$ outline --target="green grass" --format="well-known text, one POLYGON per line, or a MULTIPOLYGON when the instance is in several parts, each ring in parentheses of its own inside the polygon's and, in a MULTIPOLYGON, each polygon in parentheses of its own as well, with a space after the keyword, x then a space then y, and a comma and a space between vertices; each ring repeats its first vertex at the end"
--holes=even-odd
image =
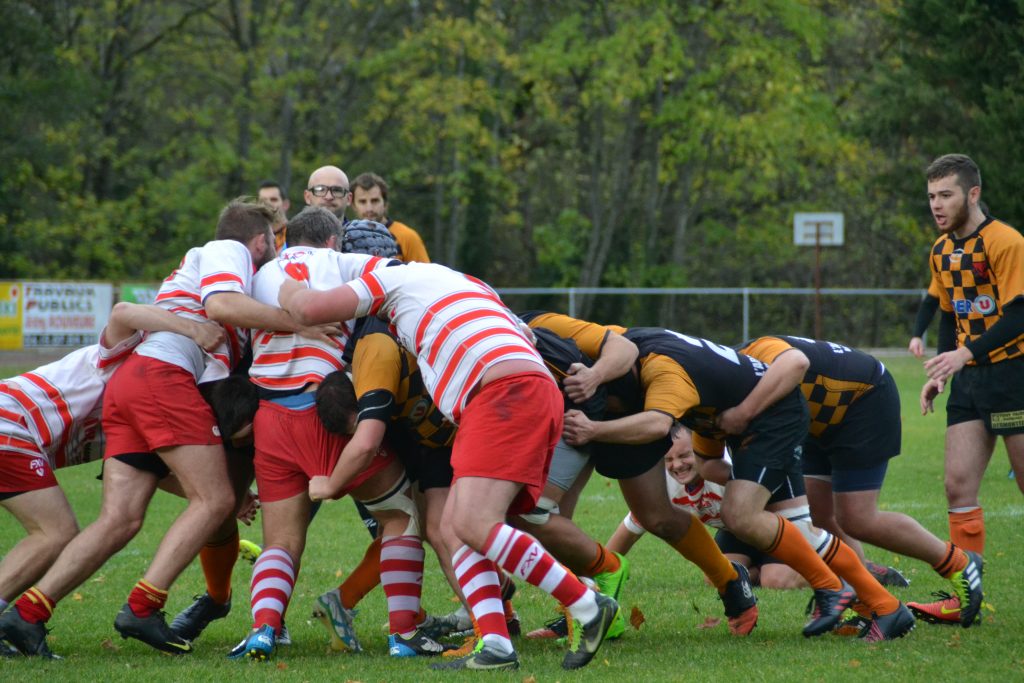
MULTIPOLYGON (((714 628, 700 628, 707 617, 721 617, 721 605, 698 571, 653 537, 644 539, 631 553, 633 575, 623 595, 624 608, 638 607, 647 618, 639 631, 630 630, 620 642, 609 644, 589 667, 576 674, 560 670, 561 650, 551 642, 519 641, 522 669, 517 673, 483 675, 487 680, 706 681, 818 680, 852 676, 890 680, 1020 680, 1024 673, 1024 654, 1019 647, 1024 618, 1015 608, 1023 604, 1022 574, 1016 562, 1024 502, 1014 482, 1007 479, 1008 464, 1001 445, 987 472, 982 492, 987 518, 986 601, 982 626, 967 630, 923 624, 902 641, 871 645, 830 635, 809 641, 799 635, 809 591, 760 591, 761 622, 749 639, 732 638, 723 623, 714 628)), ((159 493, 140 535, 97 574, 59 605, 52 623, 51 648, 67 658, 59 663, 24 659, 0 661, 0 679, 27 680, 68 676, 76 680, 131 680, 426 681, 443 679, 422 660, 391 660, 386 656, 385 604, 379 588, 364 600, 356 625, 367 650, 363 655, 328 654, 320 625, 307 619, 315 596, 330 587, 357 562, 368 540, 348 500, 327 504, 312 525, 302 570, 287 620, 296 645, 280 651, 276 661, 262 665, 227 661, 224 655, 248 630, 248 565, 236 568, 234 612, 211 625, 188 658, 163 656, 135 641, 121 641, 111 624, 133 583, 141 576, 167 524, 182 506, 180 501, 159 493)), ((882 497, 884 507, 909 513, 942 538, 947 534, 942 475, 943 413, 921 418, 916 398, 923 377, 919 362, 905 357, 886 359, 903 392, 904 454, 893 461, 882 497)), ((579 506, 578 522, 595 537, 604 541, 621 519, 626 509, 613 483, 595 476, 579 506)), ((100 483, 94 479, 98 466, 88 465, 62 472, 60 478, 83 525, 96 518, 100 500, 100 483)), ((872 559, 899 567, 913 582, 910 588, 895 590, 902 600, 928 600, 930 592, 949 585, 922 563, 869 547, 872 559)), ((515 602, 527 630, 552 617, 552 601, 534 588, 522 585, 515 602)), ((428 610, 441 614, 456 607, 429 552, 423 597, 428 610)), ((168 611, 173 614, 204 589, 200 570, 194 564, 173 587, 168 611)), ((0 514, 1 547, 8 548, 22 533, 10 515, 0 514)), ((258 541, 259 530, 244 530, 243 535, 258 541)))

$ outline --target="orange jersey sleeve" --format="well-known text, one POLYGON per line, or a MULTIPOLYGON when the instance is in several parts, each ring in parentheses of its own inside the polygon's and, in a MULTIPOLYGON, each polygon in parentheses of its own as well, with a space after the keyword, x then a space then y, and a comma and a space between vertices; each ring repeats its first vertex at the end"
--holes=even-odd
POLYGON ((559 336, 574 340, 582 352, 593 359, 597 359, 609 332, 622 334, 626 331, 624 327, 613 325, 605 326, 590 322, 576 319, 566 315, 555 313, 545 313, 536 316, 528 323, 530 327, 543 327, 554 332, 559 336))
POLYGON ((985 237, 986 251, 990 259, 995 283, 998 288, 998 302, 1001 309, 1015 299, 1024 295, 1024 237, 1014 229, 1003 224, 993 224, 985 237))
POLYGON ((640 381, 644 391, 644 409, 663 412, 678 420, 691 408, 700 404, 699 394, 691 378, 679 364, 670 358, 657 354, 650 354, 641 360, 640 381))
POLYGON ((770 364, 780 355, 793 347, 785 341, 777 337, 766 336, 755 340, 744 348, 740 349, 740 353, 753 357, 765 363, 770 364))
POLYGON ((352 366, 353 381, 357 398, 360 398, 371 391, 383 389, 398 397, 402 374, 401 349, 394 339, 384 333, 374 333, 361 338, 356 345, 352 366))

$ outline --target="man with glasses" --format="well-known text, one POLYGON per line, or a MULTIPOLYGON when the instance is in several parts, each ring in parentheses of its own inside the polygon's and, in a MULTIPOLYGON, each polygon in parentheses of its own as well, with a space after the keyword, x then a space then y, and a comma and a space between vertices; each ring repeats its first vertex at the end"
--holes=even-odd
POLYGON ((339 168, 334 166, 324 166, 317 169, 311 174, 304 195, 306 205, 322 207, 330 211, 345 223, 345 211, 351 201, 348 176, 339 168))

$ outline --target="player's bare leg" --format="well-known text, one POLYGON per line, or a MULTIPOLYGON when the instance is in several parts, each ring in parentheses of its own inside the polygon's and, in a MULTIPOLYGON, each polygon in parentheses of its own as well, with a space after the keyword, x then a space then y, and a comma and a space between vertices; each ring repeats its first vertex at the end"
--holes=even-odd
POLYGON ((160 450, 160 456, 178 479, 189 503, 166 532, 143 579, 152 585, 166 590, 198 554, 200 550, 213 533, 234 512, 236 501, 228 475, 224 449, 219 445, 189 445, 160 450))
POLYGON ((859 541, 844 530, 837 518, 835 503, 831 482, 814 477, 804 476, 804 483, 811 513, 811 521, 814 526, 827 531, 838 537, 855 552, 862 562, 866 560, 862 545, 859 541))
POLYGON ((78 526, 73 512, 60 486, 52 486, 45 489, 29 491, 1 501, 0 505, 9 511, 25 529, 27 535, 6 553, 0 562, 0 600, 10 602, 37 581, 57 558, 62 550, 78 534, 78 526))

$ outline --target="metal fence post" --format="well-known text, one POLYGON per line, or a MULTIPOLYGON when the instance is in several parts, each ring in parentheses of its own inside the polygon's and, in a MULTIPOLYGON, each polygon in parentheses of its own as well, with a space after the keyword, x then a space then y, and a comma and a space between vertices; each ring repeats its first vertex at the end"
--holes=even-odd
POLYGON ((576 301, 575 297, 576 293, 576 288, 570 287, 568 291, 568 313, 569 317, 576 318, 576 301))
POLYGON ((749 299, 750 291, 748 287, 742 287, 742 336, 741 338, 744 342, 750 339, 749 328, 749 299))

